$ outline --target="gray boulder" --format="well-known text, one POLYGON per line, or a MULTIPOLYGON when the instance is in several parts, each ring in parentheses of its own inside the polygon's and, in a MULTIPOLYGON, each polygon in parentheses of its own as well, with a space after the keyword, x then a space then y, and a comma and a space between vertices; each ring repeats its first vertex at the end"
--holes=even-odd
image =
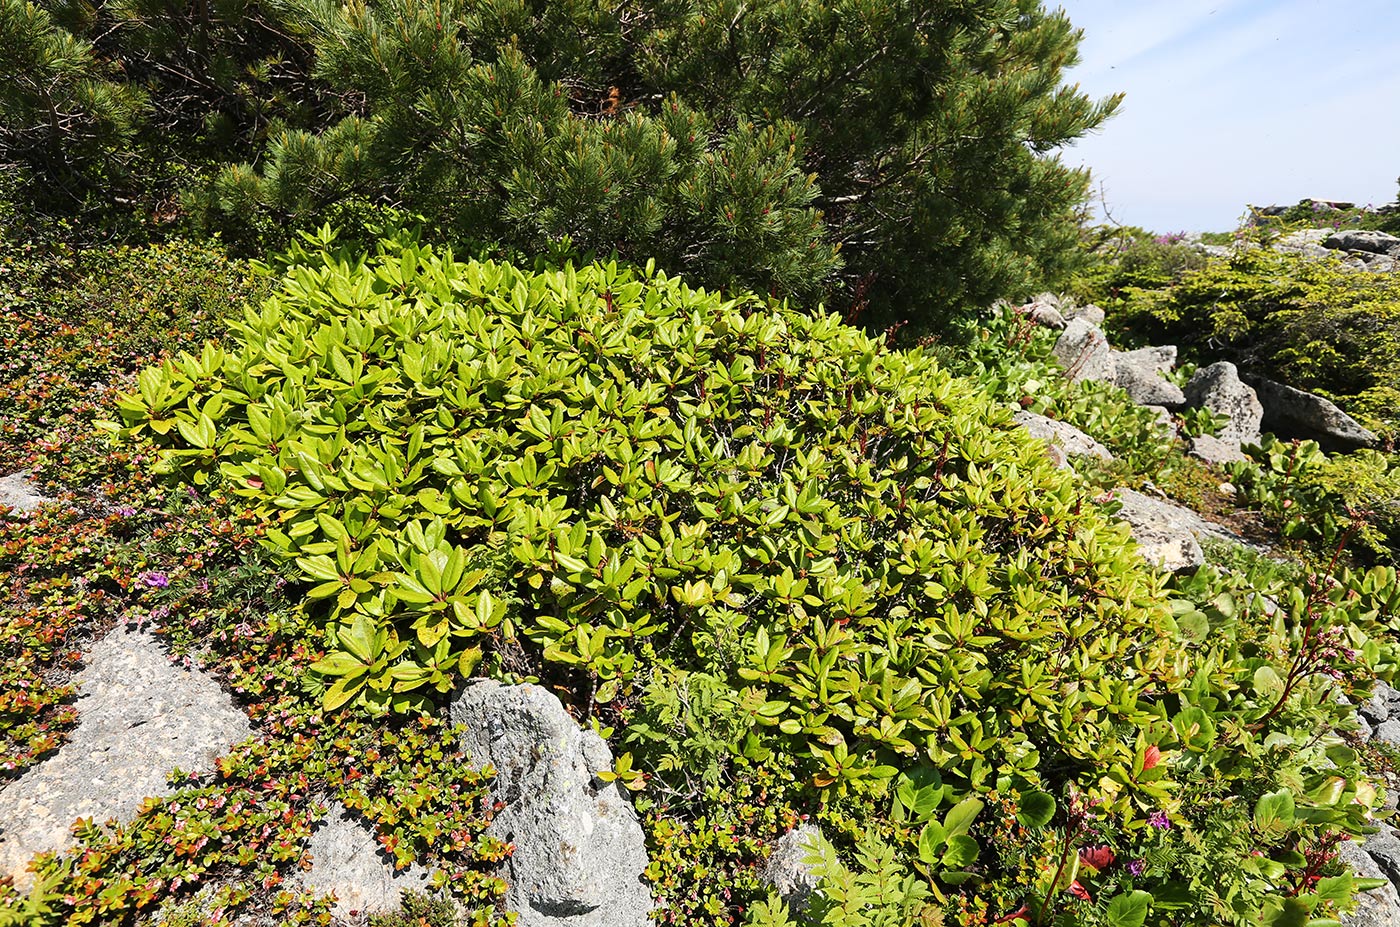
POLYGON ((130 820, 146 797, 166 794, 169 773, 176 767, 187 772, 208 772, 219 755, 252 733, 247 718, 210 676, 173 667, 157 640, 146 634, 117 628, 90 649, 83 670, 76 676, 78 724, 67 745, 0 791, 0 876, 11 876, 22 890, 33 877, 25 868, 35 853, 64 850, 74 843, 69 828, 77 818, 130 820))
POLYGON ((1126 363, 1156 372, 1165 373, 1169 372, 1176 366, 1178 351, 1176 345, 1164 345, 1162 346, 1151 346, 1124 352, 1115 352, 1115 358, 1118 363, 1126 363))
POLYGON ((581 730, 551 693, 536 685, 507 686, 487 679, 466 685, 450 706, 451 721, 467 727, 460 744, 474 762, 497 769, 492 798, 505 804, 487 832, 516 846, 506 866, 507 906, 519 913, 518 927, 648 927, 653 901, 642 875, 647 863, 644 836, 633 808, 614 783, 604 784, 595 775, 612 768, 613 759, 606 743, 595 732, 581 730))
MULTIPOLYGON (((1360 894, 1357 910, 1353 914, 1342 916, 1341 921, 1347 927, 1395 927, 1400 924, 1400 895, 1393 884, 1386 884, 1380 888, 1360 894)), ((1364 849, 1370 844, 1360 845, 1346 839, 1338 845, 1339 860, 1346 865, 1360 878, 1388 879, 1389 875, 1364 849)))
POLYGON ((1113 460, 1111 453, 1101 444, 1074 426, 1028 411, 1022 410, 1015 413, 1013 417, 1018 425, 1026 430, 1028 434, 1044 442, 1051 451, 1051 455, 1057 466, 1064 466, 1063 460, 1064 456, 1094 456, 1106 461, 1113 460), (1059 455, 1053 454, 1054 449, 1060 451, 1059 455))
POLYGON ((1150 498, 1130 489, 1114 489, 1113 496, 1122 503, 1115 517, 1127 523, 1144 559, 1166 572, 1176 572, 1194 569, 1205 563, 1205 557, 1193 527, 1200 519, 1195 513, 1174 504, 1150 498))
POLYGON ((1275 433, 1291 437, 1311 438, 1328 450, 1352 450, 1365 447, 1373 447, 1380 441, 1376 435, 1362 426, 1327 399, 1268 379, 1261 378, 1252 381, 1257 395, 1263 406, 1262 424, 1275 433))
POLYGON ((1181 389, 1163 376, 1175 366, 1177 351, 1175 346, 1149 347, 1127 352, 1113 352, 1114 374, 1113 383, 1126 391, 1137 404, 1146 406, 1179 407, 1184 404, 1185 398, 1181 389))
POLYGON ((1114 373, 1114 362, 1113 353, 1103 332, 1096 326, 1081 318, 1077 318, 1068 322, 1053 350, 1056 357, 1064 369, 1064 375, 1074 380, 1097 380, 1112 381, 1114 373))
POLYGON ((1315 258, 1324 258, 1332 255, 1331 251, 1322 244, 1334 231, 1330 228, 1312 228, 1298 230, 1281 237, 1271 245, 1273 250, 1284 253, 1293 253, 1315 258))
POLYGON ((1191 456, 1210 464, 1218 465, 1246 460, 1246 456, 1238 443, 1225 441, 1211 435, 1202 435, 1191 438, 1188 442, 1187 453, 1191 456))
POLYGON ((1186 404, 1191 407, 1204 407, 1230 419, 1217 436, 1222 440, 1237 444, 1255 444, 1261 439, 1260 429, 1264 409, 1254 390, 1240 380, 1237 369, 1233 363, 1222 361, 1210 365, 1197 371, 1183 391, 1186 404))
POLYGON ((0 478, 0 509, 9 509, 12 516, 26 517, 38 510, 41 504, 49 500, 42 496, 31 481, 31 474, 27 471, 20 471, 0 478))
POLYGON ((1016 311, 1026 316, 1032 321, 1042 326, 1057 329, 1063 329, 1066 324, 1066 320, 1062 314, 1060 300, 1054 294, 1044 293, 1038 295, 1028 303, 1019 307, 1016 311))
POLYGON ((1374 726, 1373 737, 1394 747, 1400 748, 1400 719, 1391 718, 1388 720, 1382 721, 1374 726))
POLYGON ((1387 255, 1393 257, 1400 257, 1400 237, 1373 230, 1339 230, 1330 235, 1321 243, 1327 248, 1331 249, 1387 255))
POLYGON ((1366 838, 1362 848, 1371 859, 1375 861, 1392 883, 1400 883, 1400 839, 1389 825, 1382 822, 1379 832, 1366 838))
POLYGON ((1157 416, 1161 429, 1170 434, 1173 438, 1177 433, 1177 427, 1171 411, 1164 406, 1148 404, 1144 406, 1145 409, 1152 412, 1157 416))
POLYGON ((1094 326, 1102 326, 1105 319, 1105 313, 1103 309, 1093 303, 1062 310, 1062 313, 1067 322, 1076 319, 1080 319, 1094 326))
POLYGON ((337 918, 348 919, 357 914, 387 913, 399 910, 403 891, 425 891, 431 885, 428 871, 416 863, 401 871, 396 871, 389 856, 381 851, 372 828, 367 822, 351 817, 343 805, 336 801, 331 806, 326 818, 316 826, 308 845, 312 863, 310 870, 297 877, 303 889, 320 894, 334 894, 336 901, 332 912, 337 918))
POLYGON ((821 836, 821 831, 816 825, 802 824, 779 838, 767 862, 764 872, 765 881, 773 887, 792 910, 799 912, 805 910, 819 883, 812 866, 807 861, 821 836))
POLYGON ((1400 717, 1400 692, 1385 682, 1379 681, 1374 683, 1372 696, 1358 708, 1360 713, 1373 723, 1379 723, 1390 719, 1392 715, 1400 717))
POLYGON ((1206 562, 1199 540, 1210 538, 1244 546, 1252 546, 1225 527, 1208 521, 1192 510, 1165 500, 1153 498, 1133 490, 1119 487, 1111 495, 1121 503, 1121 508, 1114 517, 1128 524, 1144 558, 1166 571, 1175 572, 1193 569, 1206 562))

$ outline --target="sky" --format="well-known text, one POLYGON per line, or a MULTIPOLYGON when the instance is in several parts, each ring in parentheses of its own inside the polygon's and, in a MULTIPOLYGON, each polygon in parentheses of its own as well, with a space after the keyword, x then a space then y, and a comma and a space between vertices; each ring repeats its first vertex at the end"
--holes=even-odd
POLYGON ((1082 62, 1065 78, 1096 98, 1121 90, 1126 96, 1117 115, 1096 132, 1062 151, 1065 162, 1090 166, 1113 220, 1159 232, 1231 230, 1249 205, 1291 204, 1308 197, 1378 205, 1396 200, 1400 152, 1400 0, 1047 0, 1046 7, 1061 7, 1086 34, 1080 48, 1082 62))

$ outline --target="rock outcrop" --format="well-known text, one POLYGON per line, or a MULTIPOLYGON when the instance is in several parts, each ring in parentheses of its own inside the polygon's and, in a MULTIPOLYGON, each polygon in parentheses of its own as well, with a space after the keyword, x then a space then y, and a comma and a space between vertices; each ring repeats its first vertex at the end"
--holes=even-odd
POLYGON ((647 864, 644 836, 634 810, 615 783, 602 783, 595 774, 612 769, 613 760, 606 742, 593 731, 581 730, 551 693, 536 685, 507 686, 489 679, 468 684, 455 698, 449 711, 453 722, 467 727, 460 744, 473 762, 494 767, 497 773, 491 794, 505 807, 496 814, 487 832, 516 846, 506 866, 507 906, 519 913, 518 927, 648 927, 653 901, 641 875, 647 864))
POLYGON ((1240 380, 1237 369, 1233 363, 1221 361, 1198 370, 1188 383, 1183 392, 1187 406, 1195 408, 1203 407, 1227 418, 1228 422, 1220 431, 1217 437, 1234 445, 1255 444, 1261 439, 1260 429, 1263 416, 1263 408, 1254 390, 1240 380))
POLYGON ((210 770, 216 757, 252 733, 247 718, 210 676, 173 667, 158 643, 148 634, 117 628, 96 644, 86 656, 86 667, 76 676, 78 724, 68 744, 0 791, 0 876, 14 876, 16 886, 27 886, 32 876, 24 870, 37 852, 63 850, 72 844, 69 827, 78 818, 130 820, 146 797, 166 794, 168 775, 176 767, 190 773, 210 770))

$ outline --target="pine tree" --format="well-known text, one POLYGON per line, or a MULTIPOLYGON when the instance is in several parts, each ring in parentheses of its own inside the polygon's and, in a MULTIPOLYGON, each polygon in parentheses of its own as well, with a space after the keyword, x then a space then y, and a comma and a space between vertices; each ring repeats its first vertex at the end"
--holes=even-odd
POLYGON ((131 143, 144 113, 145 99, 138 87, 121 80, 114 66, 98 57, 91 45, 57 24, 48 12, 28 0, 0 0, 0 89, 0 158, 11 167, 25 167, 38 171, 52 195, 76 195, 98 175, 109 179, 119 174, 130 160, 131 143))
MULTIPOLYGON (((1072 251, 1088 175, 1063 165, 1053 152, 1107 119, 1118 100, 1093 101, 1063 81, 1081 37, 1061 12, 1047 12, 1038 0, 658 0, 654 2, 483 0, 110 0, 87 16, 62 9, 82 53, 85 84, 148 99, 149 160, 188 163, 203 217, 233 237, 262 244, 361 203, 394 205, 421 216, 447 236, 529 252, 573 248, 659 264, 709 286, 739 285, 830 305, 875 328, 912 320, 911 331, 932 332, 955 310, 1043 284, 1072 251)), ((13 138, 52 139, 70 130, 42 127, 42 101, 31 101, 0 116, 13 138)), ((34 8, 17 0, 0 0, 6 10, 34 8)), ((31 48, 39 40, 24 35, 14 47, 31 48)))

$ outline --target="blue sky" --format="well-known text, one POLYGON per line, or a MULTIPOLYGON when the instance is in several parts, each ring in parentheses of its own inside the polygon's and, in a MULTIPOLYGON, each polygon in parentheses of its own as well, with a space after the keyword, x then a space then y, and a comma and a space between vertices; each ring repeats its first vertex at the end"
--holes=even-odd
POLYGON ((1091 166, 1115 220, 1162 232, 1232 229, 1247 205, 1290 204, 1307 197, 1379 204, 1395 200, 1400 169, 1400 0, 1046 0, 1047 7, 1061 6, 1085 33, 1080 64, 1067 77, 1095 97, 1123 90, 1127 95, 1118 114, 1100 130, 1063 151, 1066 162, 1091 166))

